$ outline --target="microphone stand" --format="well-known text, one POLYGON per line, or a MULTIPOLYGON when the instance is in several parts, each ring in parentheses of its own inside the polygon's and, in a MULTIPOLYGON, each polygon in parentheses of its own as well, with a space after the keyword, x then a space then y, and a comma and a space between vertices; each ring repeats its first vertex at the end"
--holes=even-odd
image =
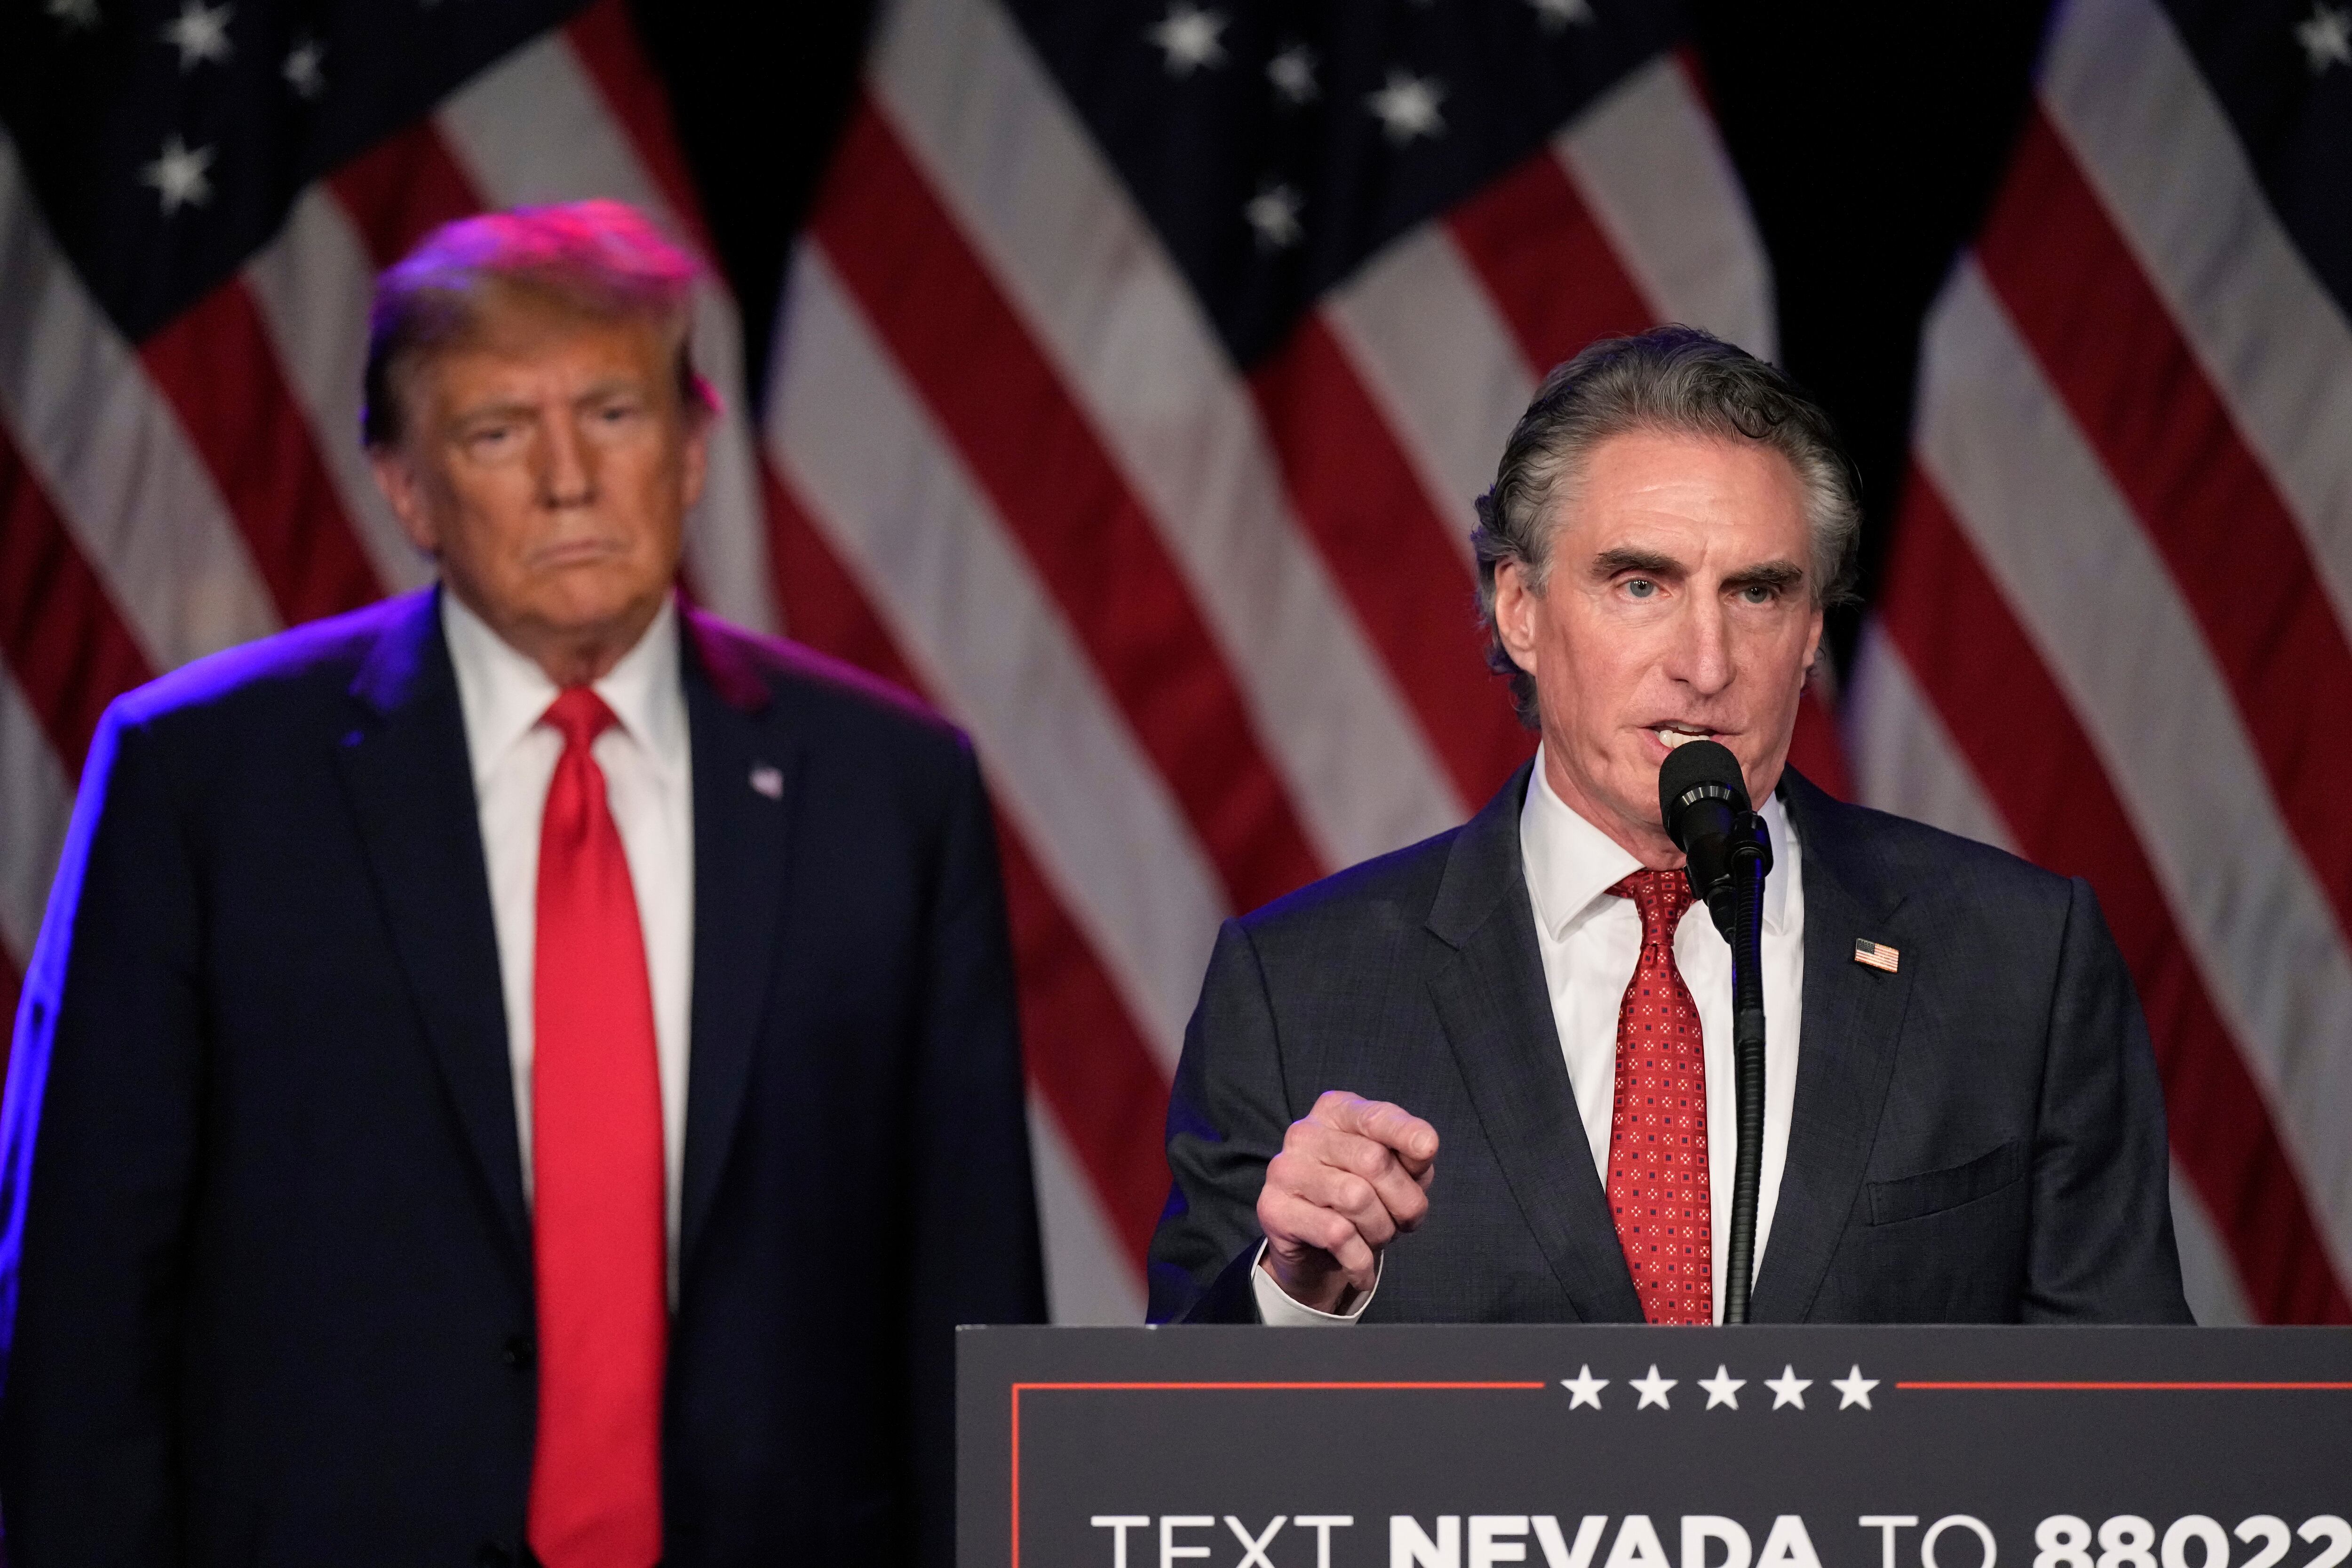
POLYGON ((1736 756, 1717 742, 1685 742, 1663 763, 1659 779, 1661 822, 1672 841, 1685 852, 1688 883, 1731 948, 1733 962, 1733 1055, 1737 1132, 1733 1190, 1727 1247, 1723 1322, 1746 1323, 1752 1284, 1764 1121, 1766 1017, 1761 964, 1761 921, 1765 881, 1773 863, 1769 830, 1749 804, 1736 756))
POLYGON ((1764 887, 1770 862, 1768 831, 1755 813, 1741 813, 1730 835, 1733 918, 1729 933, 1733 969, 1733 1061, 1736 1100, 1737 1148, 1728 1229, 1723 1321, 1727 1325, 1748 1321, 1759 1201, 1764 1114, 1766 1022, 1761 962, 1761 930, 1764 887))

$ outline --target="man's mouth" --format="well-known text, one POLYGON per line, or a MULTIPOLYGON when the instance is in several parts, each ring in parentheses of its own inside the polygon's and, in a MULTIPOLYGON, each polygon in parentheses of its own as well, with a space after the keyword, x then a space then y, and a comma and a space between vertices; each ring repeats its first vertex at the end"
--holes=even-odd
POLYGON ((1703 740, 1720 740, 1720 733, 1702 727, 1673 722, 1648 727, 1652 733, 1670 751, 1693 741, 1703 740))

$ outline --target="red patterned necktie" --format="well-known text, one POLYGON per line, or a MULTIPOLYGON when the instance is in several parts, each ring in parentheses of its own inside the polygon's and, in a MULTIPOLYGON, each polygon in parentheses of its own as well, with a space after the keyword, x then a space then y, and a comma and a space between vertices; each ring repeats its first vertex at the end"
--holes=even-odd
POLYGON ((564 746, 545 802, 538 873, 532 1085, 533 1228, 539 1373, 536 1443, 528 1504, 528 1541, 544 1568, 648 1568, 661 1557, 660 1427, 667 1321, 663 1131, 649 980, 633 883, 591 743, 615 718, 590 689, 565 689, 541 721, 562 732, 564 746))
POLYGON ((1685 872, 1644 869, 1620 880, 1608 892, 1633 900, 1643 928, 1640 957, 1620 1008, 1608 1179, 1609 1199, 1622 1248, 1648 1322, 1705 1325, 1712 1322, 1711 1231, 1705 1062, 1700 1018, 1673 956, 1675 926, 1694 900, 1685 872))

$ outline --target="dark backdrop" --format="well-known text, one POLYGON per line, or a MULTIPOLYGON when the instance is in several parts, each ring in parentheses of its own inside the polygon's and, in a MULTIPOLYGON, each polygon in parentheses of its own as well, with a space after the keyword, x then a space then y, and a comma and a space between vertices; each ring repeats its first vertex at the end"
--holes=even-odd
MULTIPOLYGON (((1873 588, 1902 478, 1921 319, 1954 256, 1977 225, 2017 130, 2051 0, 1983 0, 1967 6, 1900 0, 1696 0, 1696 41, 1717 107, 1775 268, 1784 363, 1827 405, 1845 432, 1863 474, 1868 519, 1864 548, 1864 599, 1873 588)), ((787 250, 854 93, 871 0, 744 6, 737 0, 632 0, 639 26, 669 86, 686 152, 702 188, 715 242, 743 310, 749 385, 761 387, 787 250)), ((1841 663, 1850 653, 1858 617, 1846 614, 1832 627, 1841 663)))

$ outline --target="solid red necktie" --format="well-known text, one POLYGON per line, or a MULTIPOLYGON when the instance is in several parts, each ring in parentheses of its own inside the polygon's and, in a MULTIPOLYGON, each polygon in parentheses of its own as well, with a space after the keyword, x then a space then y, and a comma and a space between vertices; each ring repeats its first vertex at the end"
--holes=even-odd
POLYGON ((660 1432, 667 1319, 663 1130, 650 987, 639 917, 625 852, 591 744, 615 717, 590 689, 565 689, 541 721, 561 732, 564 746, 546 798, 538 871, 532 1086, 533 1228, 539 1373, 536 1444, 529 1495, 528 1536, 545 1568, 650 1568, 662 1555, 660 1432))
POLYGON ((1685 872, 1644 869, 1620 880, 1608 892, 1633 900, 1643 926, 1642 952, 1620 1008, 1607 1185, 1612 1212, 1645 1319, 1652 1323, 1706 1324, 1712 1322, 1711 1228, 1704 1045, 1698 1013, 1674 959, 1675 926, 1694 900, 1685 872))

